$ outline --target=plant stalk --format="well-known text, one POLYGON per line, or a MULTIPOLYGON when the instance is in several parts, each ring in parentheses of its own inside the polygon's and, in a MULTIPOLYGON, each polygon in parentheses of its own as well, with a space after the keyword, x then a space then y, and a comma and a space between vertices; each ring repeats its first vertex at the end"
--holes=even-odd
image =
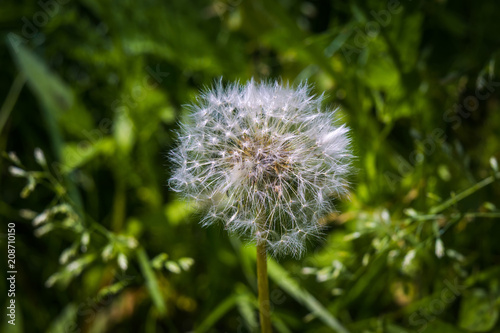
POLYGON ((270 317, 270 310, 269 291, 268 280, 267 265, 266 242, 261 240, 257 241, 257 273, 258 291, 259 309, 260 319, 261 333, 271 333, 272 331, 270 317))

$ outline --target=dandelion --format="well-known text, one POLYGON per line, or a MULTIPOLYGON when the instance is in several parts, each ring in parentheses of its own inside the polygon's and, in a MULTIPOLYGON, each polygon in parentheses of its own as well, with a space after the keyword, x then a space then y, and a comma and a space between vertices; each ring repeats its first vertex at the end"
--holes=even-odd
POLYGON ((182 125, 178 148, 170 155, 176 168, 170 181, 173 189, 209 208, 203 220, 204 226, 220 223, 232 233, 246 236, 256 241, 266 241, 269 250, 275 254, 302 256, 307 239, 319 236, 322 230, 320 218, 333 210, 332 197, 343 195, 347 189, 346 175, 349 171, 351 157, 347 126, 334 126, 335 109, 325 113, 321 111, 322 98, 312 97, 308 86, 302 85, 294 89, 277 84, 259 84, 251 81, 243 87, 235 83, 225 88, 220 84, 203 94, 196 105, 190 106, 192 124, 182 125))
POLYGON ((318 238, 322 233, 321 217, 334 210, 333 199, 347 193, 348 185, 346 177, 350 170, 351 159, 349 129, 344 125, 335 125, 336 109, 324 111, 322 107, 323 95, 318 97, 311 94, 309 85, 303 84, 295 88, 277 83, 257 83, 253 80, 244 85, 232 84, 225 87, 221 83, 202 93, 196 104, 190 106, 191 115, 189 123, 181 125, 178 147, 171 153, 171 160, 176 167, 169 182, 172 188, 207 209, 202 222, 204 226, 221 224, 231 233, 245 237, 257 243, 260 255, 268 251, 277 256, 282 255, 303 256, 308 240, 318 238))

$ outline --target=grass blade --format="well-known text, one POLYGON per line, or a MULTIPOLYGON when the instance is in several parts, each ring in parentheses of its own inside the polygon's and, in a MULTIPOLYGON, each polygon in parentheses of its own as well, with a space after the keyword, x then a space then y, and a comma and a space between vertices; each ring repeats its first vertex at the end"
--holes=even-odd
POLYGON ((340 323, 319 301, 306 290, 300 287, 300 285, 293 279, 289 275, 283 267, 273 260, 269 258, 268 265, 269 274, 273 281, 291 296, 299 302, 307 307, 315 315, 323 321, 324 323, 337 332, 344 333, 348 333, 348 330, 340 324, 340 323))
POLYGON ((155 276, 144 248, 140 247, 137 251, 137 256, 141 269, 142 273, 146 280, 146 284, 154 304, 158 311, 160 315, 164 315, 166 312, 166 307, 159 288, 158 283, 155 276))

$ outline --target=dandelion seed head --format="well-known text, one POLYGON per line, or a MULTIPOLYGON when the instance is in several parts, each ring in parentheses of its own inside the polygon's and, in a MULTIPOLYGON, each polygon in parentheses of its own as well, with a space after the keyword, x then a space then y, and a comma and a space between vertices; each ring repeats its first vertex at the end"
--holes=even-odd
POLYGON ((278 83, 257 83, 251 79, 246 85, 234 84, 224 86, 220 83, 202 93, 196 104, 190 106, 190 123, 181 125, 178 147, 169 155, 175 167, 170 182, 171 187, 185 196, 209 207, 201 222, 205 226, 220 224, 230 232, 247 237, 255 241, 266 241, 271 252, 276 255, 291 255, 300 257, 305 251, 307 241, 319 237, 322 232, 321 217, 334 210, 333 198, 346 194, 348 190, 347 176, 350 170, 352 155, 350 149, 349 129, 344 125, 335 125, 335 110, 322 110, 323 96, 312 96, 309 85, 303 84, 295 88, 278 83))

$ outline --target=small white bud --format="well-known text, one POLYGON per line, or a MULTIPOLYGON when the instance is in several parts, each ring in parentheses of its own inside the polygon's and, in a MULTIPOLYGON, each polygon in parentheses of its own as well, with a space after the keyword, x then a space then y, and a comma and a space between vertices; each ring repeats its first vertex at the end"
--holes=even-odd
POLYGON ((415 249, 412 249, 406 254, 403 260, 402 267, 403 270, 405 271, 409 271, 410 269, 410 265, 412 264, 413 260, 415 257, 416 253, 415 249))
POLYGON ((349 241, 359 238, 361 236, 360 232, 353 232, 355 233, 348 234, 344 236, 343 240, 347 242, 348 241, 349 241))
POLYGON ((75 247, 71 246, 63 251, 61 254, 59 258, 59 263, 63 265, 67 263, 69 259, 75 255, 76 254, 76 250, 75 247))
POLYGON ((43 152, 40 148, 36 147, 34 151, 34 156, 36 161, 39 165, 44 167, 47 165, 44 153, 43 152))
POLYGON ((408 216, 410 217, 414 217, 418 216, 418 214, 415 209, 411 208, 406 208, 408 209, 404 209, 404 213, 408 216))
POLYGON ((171 272, 177 274, 178 274, 182 271, 181 270, 179 266, 176 262, 172 261, 167 261, 165 264, 165 268, 171 272))
POLYGON ((84 232, 81 237, 81 248, 82 252, 86 252, 87 248, 88 245, 90 240, 90 236, 89 232, 84 232))
POLYGON ((83 245, 87 246, 89 243, 90 238, 90 234, 88 232, 84 232, 82 235, 81 240, 82 245, 83 245))
POLYGON ((114 245, 111 243, 107 245, 106 245, 101 254, 102 257, 104 261, 108 261, 111 257, 113 252, 114 245))
POLYGON ((52 275, 46 280, 45 285, 46 288, 50 288, 60 279, 60 275, 57 273, 56 273, 52 275))
POLYGON ((306 275, 310 275, 315 273, 316 271, 316 269, 311 267, 303 267, 302 270, 302 274, 306 275))
POLYGON ((128 260, 126 256, 122 253, 120 253, 117 260, 118 262, 118 264, 123 271, 127 270, 128 266, 128 260))
POLYGON ((14 152, 9 152, 8 155, 9 159, 13 162, 18 165, 21 164, 21 163, 16 153, 14 152))
POLYGON ((53 224, 46 224, 39 227, 40 228, 35 229, 34 233, 36 237, 41 237, 46 234, 53 230, 54 227, 53 224))
POLYGON ((27 209, 20 209, 19 211, 19 215, 23 218, 29 220, 33 220, 37 215, 37 213, 31 210, 27 209))
POLYGON ((463 262, 465 259, 465 257, 460 253, 455 250, 451 249, 448 248, 445 252, 448 257, 455 259, 458 261, 463 262))
POLYGON ((66 267, 69 272, 74 272, 81 268, 81 262, 77 260, 72 261, 74 262, 69 263, 66 267))
POLYGON ((194 263, 194 259, 186 257, 184 258, 180 258, 178 262, 182 269, 186 271, 190 269, 190 268, 194 263))
POLYGON ((319 282, 323 282, 328 280, 331 274, 330 273, 330 268, 326 267, 317 272, 316 277, 317 281, 319 282))
POLYGON ((498 172, 499 168, 498 170, 498 163, 495 157, 491 157, 489 161, 490 163, 490 165, 495 172, 498 172))
POLYGON ((14 166, 10 166, 9 169, 8 169, 12 176, 17 177, 25 177, 27 174, 28 173, 24 170, 20 168, 14 166))
POLYGON ((362 264, 363 266, 367 266, 368 265, 370 260, 370 256, 369 253, 365 253, 365 254, 362 259, 362 264))
POLYGON ((437 238, 435 242, 435 254, 438 258, 442 258, 444 254, 444 245, 441 239, 442 238, 437 238))
POLYGON ((138 241, 133 237, 128 237, 127 240, 127 246, 131 249, 133 249, 137 247, 138 245, 138 241))

